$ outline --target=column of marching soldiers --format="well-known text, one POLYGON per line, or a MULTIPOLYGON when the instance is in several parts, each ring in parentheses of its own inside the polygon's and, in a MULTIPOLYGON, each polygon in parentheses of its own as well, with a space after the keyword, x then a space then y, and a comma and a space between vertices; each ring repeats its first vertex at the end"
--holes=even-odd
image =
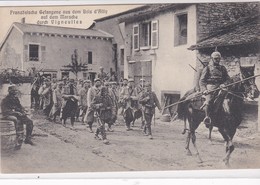
POLYGON ((48 120, 52 122, 60 123, 65 127, 75 128, 74 125, 75 121, 80 122, 85 125, 90 133, 94 133, 94 138, 103 141, 104 145, 110 143, 106 136, 106 132, 113 132, 112 125, 119 125, 118 115, 122 115, 124 119, 126 127, 126 131, 131 131, 136 119, 141 118, 141 129, 143 130, 143 134, 153 140, 151 126, 152 119, 155 113, 156 106, 161 112, 161 106, 155 93, 151 89, 151 83, 144 80, 145 79, 140 79, 140 83, 135 86, 134 79, 124 79, 123 82, 119 83, 109 80, 102 74, 98 74, 98 78, 94 79, 93 83, 89 80, 85 80, 79 79, 77 80, 65 78, 59 81, 55 79, 45 78, 39 88, 38 93, 39 97, 38 100, 32 95, 33 108, 42 109, 48 120), (97 128, 93 131, 92 129, 93 123, 97 123, 97 128), (67 118, 70 118, 70 125, 67 124, 67 118))

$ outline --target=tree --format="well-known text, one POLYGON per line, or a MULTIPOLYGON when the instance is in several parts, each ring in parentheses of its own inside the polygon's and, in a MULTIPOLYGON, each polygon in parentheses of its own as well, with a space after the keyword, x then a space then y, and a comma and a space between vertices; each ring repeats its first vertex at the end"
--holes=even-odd
POLYGON ((84 71, 88 71, 88 66, 87 64, 83 64, 80 62, 79 64, 78 60, 78 56, 77 49, 75 49, 73 54, 71 56, 71 63, 68 65, 63 66, 63 67, 67 68, 63 70, 65 71, 72 72, 74 74, 75 74, 77 80, 78 78, 78 73, 84 71))

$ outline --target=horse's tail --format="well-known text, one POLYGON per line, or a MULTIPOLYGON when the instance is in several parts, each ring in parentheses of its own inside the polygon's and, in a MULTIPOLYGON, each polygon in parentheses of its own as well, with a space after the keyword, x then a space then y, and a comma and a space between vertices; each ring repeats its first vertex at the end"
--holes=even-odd
POLYGON ((187 105, 189 102, 190 101, 186 101, 182 102, 181 101, 185 100, 187 97, 197 91, 194 90, 196 89, 194 88, 190 90, 185 93, 183 97, 179 100, 180 102, 182 103, 177 104, 177 112, 176 110, 178 117, 178 119, 183 119, 181 120, 185 119, 187 111, 187 105))
MULTIPOLYGON (((181 102, 183 103, 179 103, 177 106, 177 112, 176 110, 178 117, 176 118, 181 119, 183 120, 184 119, 186 114, 185 115, 186 111, 186 107, 187 103, 185 102, 181 102)), ((180 101, 182 100, 181 98, 180 101)))

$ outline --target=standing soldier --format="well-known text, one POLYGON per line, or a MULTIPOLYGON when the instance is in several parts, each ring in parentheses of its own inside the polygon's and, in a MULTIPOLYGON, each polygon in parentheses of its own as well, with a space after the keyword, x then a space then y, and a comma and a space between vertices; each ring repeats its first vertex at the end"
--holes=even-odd
POLYGON ((57 114, 58 115, 60 115, 60 113, 62 105, 62 93, 63 83, 61 82, 59 82, 56 89, 53 92, 53 105, 51 113, 52 112, 53 119, 52 119, 55 123, 56 121, 57 114))
POLYGON ((51 100, 51 83, 48 79, 44 79, 43 85, 39 88, 38 94, 40 95, 41 103, 41 105, 43 109, 44 113, 47 117, 48 118, 50 112, 51 100))
MULTIPOLYGON (((145 79, 140 79, 139 85, 136 87, 138 95, 139 98, 143 93, 144 91, 145 79)), ((141 129, 143 129, 145 125, 145 123, 144 114, 142 110, 143 110, 143 108, 141 104, 139 102, 138 110, 138 114, 141 109, 142 114, 141 119, 141 129)))
POLYGON ((23 131, 24 123, 26 126, 26 137, 24 141, 25 144, 35 145, 34 144, 31 140, 32 133, 33 129, 33 121, 27 117, 26 112, 24 108, 20 103, 18 96, 19 91, 15 85, 12 85, 8 87, 8 92, 9 94, 2 100, 1 104, 1 108, 3 115, 3 119, 9 120, 14 122, 16 131, 16 144, 15 149, 20 149, 23 141, 23 131))
MULTIPOLYGON (((93 81, 95 82, 94 86, 89 89, 87 95, 87 105, 89 108, 95 96, 100 93, 101 82, 102 81, 98 78, 93 81)), ((89 127, 89 132, 92 133, 93 133, 92 127, 94 120, 94 110, 90 109, 87 109, 86 115, 85 115, 84 119, 84 123, 87 123, 89 127)))
POLYGON ((64 99, 61 111, 61 118, 63 126, 67 125, 66 124, 66 120, 69 116, 71 120, 71 126, 74 127, 75 118, 78 105, 77 89, 75 83, 74 84, 74 79, 70 79, 68 84, 63 88, 62 97, 64 99))
POLYGON ((109 88, 109 94, 112 100, 113 104, 112 108, 112 112, 111 123, 110 121, 108 131, 113 132, 113 129, 111 127, 114 123, 115 125, 116 119, 117 121, 118 106, 118 102, 119 96, 118 98, 117 83, 115 82, 111 82, 111 88, 109 88))
POLYGON ((105 123, 109 123, 112 116, 112 111, 111 111, 113 104, 111 97, 109 96, 108 89, 106 86, 102 86, 99 94, 96 95, 90 105, 90 108, 91 110, 96 112, 98 119, 98 127, 95 133, 95 138, 98 139, 99 139, 99 133, 101 133, 101 139, 103 140, 104 144, 108 144, 109 142, 106 137, 105 128, 105 123))
MULTIPOLYGON (((128 81, 128 79, 124 79, 122 83, 122 86, 119 87, 119 97, 121 93, 121 92, 126 90, 123 89, 127 89, 128 81)), ((123 115, 124 112, 125 102, 124 100, 120 98, 119 101, 119 107, 121 107, 122 111, 121 109, 120 115, 123 115)))
POLYGON ((101 71, 97 74, 99 79, 100 79, 102 83, 103 83, 108 80, 108 76, 104 71, 104 69, 101 65, 100 70, 101 71))
POLYGON ((86 113, 88 107, 87 96, 88 91, 91 86, 91 81, 89 80, 84 80, 83 86, 79 91, 79 107, 82 112, 82 122, 84 122, 84 117, 86 113))
POLYGON ((129 79, 128 86, 124 88, 122 88, 122 90, 120 93, 120 100, 123 104, 124 111, 123 116, 124 117, 127 129, 126 130, 128 131, 133 130, 130 127, 131 122, 134 120, 134 112, 136 109, 138 102, 138 96, 136 88, 134 88, 134 81, 133 79, 129 79))
POLYGON ((161 108, 160 104, 156 95, 152 90, 151 92, 151 84, 147 82, 145 85, 145 91, 141 96, 139 102, 143 105, 143 109, 145 121, 145 125, 144 130, 145 135, 149 136, 149 139, 153 139, 152 135, 151 126, 152 119, 155 113, 155 107, 157 107, 160 111, 161 113, 161 108), (146 132, 147 130, 147 134, 146 132))

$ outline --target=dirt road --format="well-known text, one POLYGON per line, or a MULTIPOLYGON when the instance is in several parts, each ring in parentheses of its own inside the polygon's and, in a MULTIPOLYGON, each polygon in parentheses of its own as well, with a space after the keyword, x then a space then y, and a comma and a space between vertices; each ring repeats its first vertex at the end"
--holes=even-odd
MULTIPOLYGON (((157 118, 156 125, 152 127, 154 139, 150 140, 142 134, 140 127, 140 121, 137 121, 133 131, 126 131, 121 117, 119 120, 120 124, 114 127, 114 132, 108 132, 107 136, 110 142, 110 145, 105 145, 100 141, 94 139, 94 134, 87 131, 86 125, 77 122, 74 129, 50 122, 45 120, 43 116, 38 114, 34 116, 34 135, 33 140, 37 146, 23 145, 21 150, 8 154, 2 155, 1 162, 1 169, 2 173, 29 173, 62 172, 96 172, 119 171, 147 171, 170 170, 199 170, 224 169, 228 168, 222 162, 225 153, 225 149, 223 140, 215 127, 212 134, 213 142, 210 144, 207 138, 208 131, 203 124, 197 130, 197 143, 203 163, 198 163, 195 155, 191 156, 186 156, 185 145, 185 141, 186 135, 182 135, 183 124, 180 120, 170 123, 162 122, 157 118)), ((260 168, 260 134, 255 132, 254 127, 255 126, 254 119, 247 119, 238 130, 234 138, 235 150, 232 155, 230 161, 231 165, 230 168, 239 169, 260 168)), ((196 153, 191 145, 191 152, 196 153)))

